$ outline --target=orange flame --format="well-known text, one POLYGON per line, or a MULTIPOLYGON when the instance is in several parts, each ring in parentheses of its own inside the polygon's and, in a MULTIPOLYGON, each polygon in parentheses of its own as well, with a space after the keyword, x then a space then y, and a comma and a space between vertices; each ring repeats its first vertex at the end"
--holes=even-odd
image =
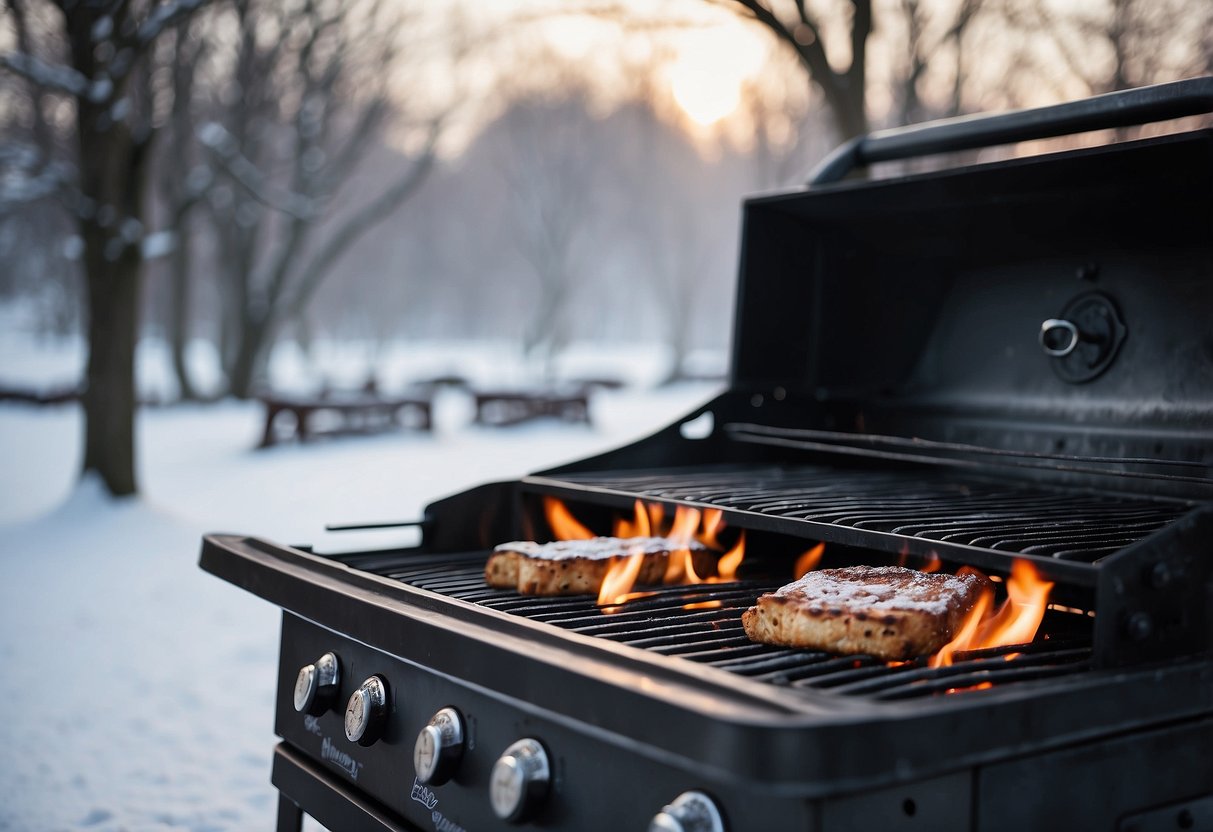
POLYGON ((961 688, 949 688, 944 692, 947 694, 954 694, 960 692, 981 690, 988 689, 993 687, 993 683, 989 681, 985 681, 975 685, 961 688))
POLYGON ((978 636, 983 646, 992 647, 1027 643, 1032 641, 1044 615, 1053 583, 1042 580, 1030 562, 1016 559, 1012 565, 1011 577, 1006 583, 1008 599, 996 616, 984 624, 978 636))
POLYGON ((621 557, 612 558, 600 588, 597 601, 597 605, 619 604, 627 600, 626 596, 631 592, 644 560, 643 552, 621 557))
POLYGON ((731 581, 736 580, 736 573, 743 561, 745 552, 745 533, 743 529, 737 542, 718 562, 717 568, 718 574, 717 581, 731 581))
POLYGON ((687 507, 679 506, 676 511, 673 525, 666 536, 677 543, 684 545, 694 539, 699 523, 701 514, 699 510, 687 507))
POLYGON ((634 504, 634 520, 630 522, 621 518, 617 518, 614 525, 614 536, 621 538, 644 537, 651 536, 651 527, 649 517, 641 501, 636 500, 634 504))
POLYGON ((952 665, 952 655, 959 650, 970 649, 984 617, 993 602, 993 593, 989 590, 983 590, 976 603, 966 617, 956 637, 931 657, 928 663, 930 667, 940 667, 952 665))
POLYGON ((693 567, 691 554, 687 544, 693 536, 701 514, 695 509, 679 506, 676 510, 674 519, 668 535, 678 548, 672 548, 668 556, 667 567, 662 580, 664 584, 697 583, 701 582, 693 567))
POLYGON ((562 502, 554 498, 545 497, 543 503, 546 518, 557 540, 589 539, 595 537, 592 533, 576 520, 562 502))
POLYGON ((705 509, 703 513, 701 530, 699 538, 701 542, 713 549, 719 549, 723 548, 717 536, 723 525, 723 511, 719 509, 705 509))
POLYGON ((794 578, 798 579, 802 577, 817 566, 823 556, 825 549, 825 542, 820 542, 800 555, 795 563, 793 571, 794 578))
POLYGON ((925 573, 931 573, 939 571, 942 566, 942 561, 935 552, 931 552, 929 561, 919 570, 925 573))
MULTIPOLYGON (((622 538, 661 536, 669 538, 670 548, 667 567, 662 579, 663 584, 697 584, 733 581, 744 559, 745 536, 743 531, 736 544, 718 560, 716 577, 701 577, 696 570, 690 546, 696 540, 717 551, 723 547, 719 540, 719 532, 724 528, 723 511, 719 509, 699 509, 687 506, 677 506, 673 519, 667 523, 665 507, 658 503, 647 505, 636 499, 631 518, 616 517, 613 526, 613 535, 622 538)), ((618 611, 620 605, 630 600, 650 596, 654 592, 632 592, 643 565, 643 556, 625 555, 611 560, 600 589, 598 604, 608 613, 618 611)), ((555 498, 544 497, 544 513, 555 537, 560 540, 589 539, 596 535, 575 519, 564 504, 555 498)), ((705 601, 689 608, 703 608, 716 605, 705 601)))
MULTIPOLYGON (((1010 577, 1006 582, 1008 598, 996 613, 989 615, 992 602, 992 592, 985 591, 966 619, 957 636, 929 660, 929 667, 950 666, 954 652, 1006 646, 1031 642, 1034 638, 1045 613, 1053 583, 1041 579, 1032 564, 1025 560, 1014 560, 1010 577)), ((976 570, 964 566, 957 574, 976 570)))
POLYGON ((648 513, 650 521, 651 534, 660 535, 659 529, 663 526, 665 510, 663 504, 659 503, 652 503, 647 506, 648 513))

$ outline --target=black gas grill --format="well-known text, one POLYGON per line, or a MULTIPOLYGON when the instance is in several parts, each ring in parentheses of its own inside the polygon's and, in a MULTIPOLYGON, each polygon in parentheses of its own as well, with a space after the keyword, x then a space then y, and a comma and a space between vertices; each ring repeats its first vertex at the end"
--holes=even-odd
POLYGON ((581 830, 786 830, 1213 829, 1213 133, 1204 131, 877 181, 843 180, 855 165, 1213 111, 1213 79, 1198 79, 1039 110, 877 133, 846 145, 823 166, 812 189, 747 201, 729 389, 678 423, 626 448, 512 482, 488 484, 428 506, 419 547, 322 555, 249 537, 207 536, 201 566, 284 608, 273 780, 281 792, 279 830, 297 829, 304 810, 335 830, 470 830, 521 827, 581 830), (948 667, 752 644, 740 627, 741 612, 789 579, 798 554, 824 542, 821 565, 975 566, 1001 585, 1019 559, 1055 585, 1033 642, 957 653, 948 667), (598 534, 641 504, 719 511, 728 540, 747 534, 747 555, 735 581, 646 588, 644 596, 600 608, 592 597, 536 598, 484 585, 483 564, 497 542, 552 538, 543 504, 555 497, 598 534))

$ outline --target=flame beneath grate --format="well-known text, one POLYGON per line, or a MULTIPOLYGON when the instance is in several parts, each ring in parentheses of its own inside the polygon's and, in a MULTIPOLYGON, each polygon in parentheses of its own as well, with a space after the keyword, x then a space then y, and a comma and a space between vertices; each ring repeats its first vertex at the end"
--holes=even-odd
MULTIPOLYGON (((663 504, 646 504, 636 500, 631 517, 615 517, 613 524, 613 536, 623 539, 654 536, 665 537, 670 543, 668 560, 662 583, 668 585, 692 585, 735 581, 745 556, 745 532, 741 532, 736 541, 716 562, 715 575, 699 575, 691 545, 701 544, 716 552, 724 548, 719 536, 724 529, 723 512, 717 509, 701 510, 680 505, 672 518, 667 518, 663 504)), ((600 588, 597 603, 608 613, 616 612, 621 604, 649 596, 649 592, 633 590, 643 567, 643 553, 636 551, 612 559, 600 588)), ((543 501, 545 515, 554 534, 559 540, 592 538, 594 534, 572 515, 571 511, 559 500, 547 496, 543 501)))
MULTIPOLYGON (((1053 583, 1042 580, 1030 562, 1016 558, 1012 565, 1011 577, 1006 582, 1008 597, 997 611, 993 612, 993 592, 986 590, 967 617, 956 637, 930 659, 929 666, 937 667, 950 665, 956 652, 1030 643, 1034 640, 1048 605, 1048 599, 1053 583)), ((962 567, 961 572, 978 572, 968 567, 962 567)))
MULTIPOLYGON (((718 551, 722 548, 718 536, 724 525, 721 511, 678 506, 673 517, 667 519, 664 506, 635 500, 632 517, 616 517, 612 527, 617 538, 661 536, 670 540, 670 552, 662 583, 669 586, 734 583, 745 556, 745 531, 741 532, 735 544, 717 560, 716 575, 698 575, 690 546, 694 540, 718 551)), ((1005 582, 1008 598, 995 610, 994 595, 989 589, 983 592, 951 641, 924 661, 929 668, 952 666, 958 653, 1032 643, 1045 613, 1053 583, 1042 580, 1030 562, 1016 558, 1010 578, 1005 582)), ((656 596, 657 590, 634 590, 645 557, 639 551, 612 559, 595 602, 603 614, 618 615, 629 603, 656 596)), ((559 500, 545 496, 544 509, 552 530, 560 539, 583 538, 594 536, 559 500)), ((820 542, 798 557, 793 568, 793 578, 799 578, 820 565, 826 546, 820 542)), ((695 610, 719 608, 719 600, 689 600, 682 609, 695 610)), ((920 569, 925 573, 938 572, 944 564, 934 551, 920 569)), ((984 574, 965 565, 957 573, 984 574)), ((983 689, 989 685, 981 684, 963 690, 983 689)), ((1004 658, 1013 660, 1019 653, 1008 653, 1004 658)), ((900 562, 904 563, 907 553, 903 551, 900 562)))

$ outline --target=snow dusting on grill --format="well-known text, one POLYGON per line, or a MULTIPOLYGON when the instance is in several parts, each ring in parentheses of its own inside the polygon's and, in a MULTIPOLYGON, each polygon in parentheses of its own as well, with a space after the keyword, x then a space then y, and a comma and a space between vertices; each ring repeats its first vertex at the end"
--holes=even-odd
POLYGON ((977 584, 984 580, 977 574, 952 575, 941 573, 927 573, 895 566, 875 567, 855 566, 846 568, 811 571, 799 579, 780 588, 773 594, 777 596, 802 596, 807 600, 817 602, 826 607, 835 606, 853 610, 899 611, 912 610, 942 615, 961 598, 968 597, 977 584))
POLYGON ((607 537, 558 541, 541 544, 533 541, 517 541, 501 544, 494 548, 498 552, 514 552, 528 557, 551 560, 581 559, 598 560, 621 556, 657 553, 687 549, 696 551, 706 549, 704 545, 696 541, 661 537, 635 537, 629 538, 607 537))

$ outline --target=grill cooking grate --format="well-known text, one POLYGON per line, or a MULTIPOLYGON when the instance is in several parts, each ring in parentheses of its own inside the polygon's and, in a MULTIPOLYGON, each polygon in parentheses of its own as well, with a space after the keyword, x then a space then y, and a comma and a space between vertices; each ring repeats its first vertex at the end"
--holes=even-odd
MULTIPOLYGON (((828 533, 829 527, 843 527, 863 533, 893 534, 939 542, 941 551, 954 545, 1092 564, 1156 532, 1191 509, 1187 503, 989 483, 931 471, 867 471, 814 467, 686 469, 628 474, 564 474, 559 481, 538 477, 529 478, 530 483, 659 500, 686 502, 819 524, 819 539, 838 539, 828 533)), ((878 541, 859 539, 842 541, 876 547, 878 541)))
MULTIPOLYGON (((645 588, 652 594, 604 612, 588 596, 536 597, 486 587, 483 576, 484 553, 430 559, 402 558, 350 564, 427 590, 565 629, 715 668, 766 683, 798 689, 828 690, 834 694, 880 700, 906 699, 1076 673, 1090 667, 1090 640, 1084 629, 1045 620, 1050 637, 1025 645, 959 654, 955 665, 943 668, 927 668, 924 659, 892 666, 868 656, 838 656, 810 650, 794 649, 751 643, 742 630, 741 615, 761 593, 774 590, 778 584, 750 581, 722 584, 645 588)), ((1079 616, 1057 614, 1058 618, 1073 619, 1079 616)))

